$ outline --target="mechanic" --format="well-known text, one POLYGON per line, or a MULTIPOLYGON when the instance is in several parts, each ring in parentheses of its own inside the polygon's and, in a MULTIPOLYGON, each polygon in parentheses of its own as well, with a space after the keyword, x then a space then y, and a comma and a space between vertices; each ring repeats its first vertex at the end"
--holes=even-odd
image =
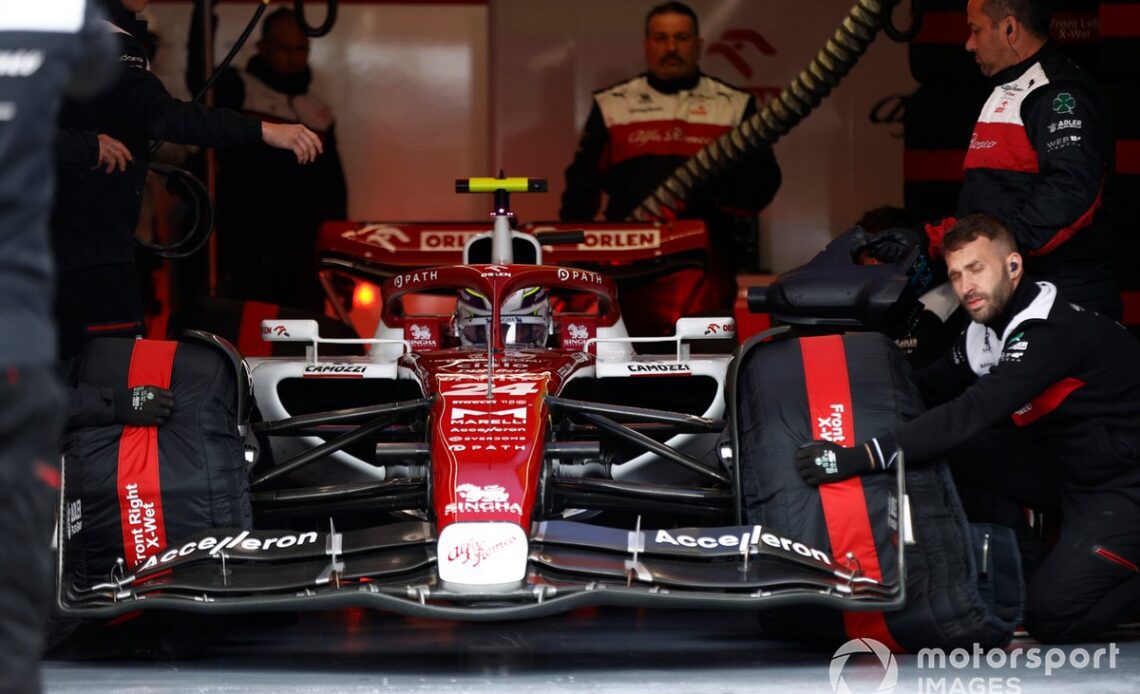
MULTIPOLYGON (((345 178, 336 143, 336 128, 331 108, 311 90, 312 72, 308 63, 309 39, 302 31, 291 8, 279 8, 264 19, 256 52, 242 71, 228 69, 221 74, 215 88, 216 105, 274 122, 304 124, 322 139, 325 155, 310 166, 301 166, 286 153, 258 144, 219 150, 217 190, 219 228, 218 243, 219 275, 225 295, 241 299, 255 299, 323 313, 324 293, 318 279, 316 249, 318 232, 323 221, 347 219, 347 194, 345 178)), ((195 93, 204 81, 201 74, 199 11, 195 11, 191 31, 188 80, 195 93)))
MULTIPOLYGON (((603 191, 609 197, 603 217, 610 221, 622 221, 676 169, 708 144, 757 112, 755 96, 702 73, 698 61, 702 46, 697 15, 682 2, 665 2, 647 13, 643 43, 647 72, 597 92, 572 164, 566 169, 566 186, 558 216, 564 221, 591 222, 599 211, 603 191)), ((772 200, 781 182, 781 172, 770 147, 764 145, 730 168, 719 180, 700 182, 678 214, 682 218, 705 220, 710 231, 711 254, 699 298, 690 311, 731 311, 735 300, 738 246, 758 233, 756 214, 772 200)), ((680 305, 688 296, 677 294, 682 288, 662 285, 654 296, 624 289, 621 295, 623 315, 632 332, 640 333, 638 326, 647 306, 680 305)))
MULTIPOLYGON (((1112 139, 1105 103, 1099 87, 1049 40, 1050 13, 1045 0, 968 0, 967 15, 970 33, 966 46, 994 88, 978 118, 964 163, 965 174, 956 214, 987 213, 1003 221, 1015 235, 1031 275, 1055 284, 1065 299, 1115 319, 1122 314, 1106 200, 1112 139)), ((935 257, 941 235, 955 223, 952 217, 939 224, 925 226, 926 239, 917 239, 935 257)))
POLYGON ((0 692, 21 694, 41 691, 38 664, 44 626, 49 609, 52 581, 50 537, 59 478, 58 463, 62 397, 53 372, 56 338, 52 317, 53 273, 47 227, 55 181, 51 160, 56 129, 53 125, 66 89, 74 97, 87 96, 108 83, 113 73, 113 41, 104 31, 98 11, 82 0, 0 0, 0 162, 0 338, 0 526, 6 535, 0 545, 0 692))
POLYGON ((821 485, 869 471, 891 468, 901 450, 909 461, 922 462, 947 453, 971 518, 978 521, 979 507, 988 506, 985 520, 1007 524, 1019 531, 1028 583, 1026 627, 1040 641, 1075 641, 1094 637, 1140 609, 1140 368, 1140 345, 1123 327, 1105 317, 1068 303, 1052 283, 1031 281, 1011 231, 995 218, 974 214, 959 220, 943 239, 941 247, 955 293, 972 321, 943 359, 918 372, 916 381, 931 409, 890 433, 879 435, 852 449, 815 441, 798 451, 796 463, 805 481, 821 485), (1038 549, 1024 541, 1028 535, 1021 507, 1061 515, 1060 539, 1035 568, 1038 549), (971 503, 971 489, 990 493, 989 503, 971 503))
POLYGON ((312 161, 323 151, 320 139, 303 125, 263 122, 223 109, 211 109, 172 98, 160 81, 150 72, 146 54, 137 37, 145 35, 145 24, 134 15, 146 8, 149 0, 100 0, 114 23, 105 28, 119 40, 118 76, 112 88, 91 103, 66 103, 60 117, 56 160, 59 185, 51 224, 53 245, 59 273, 57 301, 61 357, 72 358, 86 340, 101 336, 136 336, 142 333, 143 307, 134 260, 135 246, 133 235, 138 221, 142 189, 146 180, 149 139, 160 138, 179 143, 217 146, 265 143, 273 147, 291 151, 302 164, 312 161))

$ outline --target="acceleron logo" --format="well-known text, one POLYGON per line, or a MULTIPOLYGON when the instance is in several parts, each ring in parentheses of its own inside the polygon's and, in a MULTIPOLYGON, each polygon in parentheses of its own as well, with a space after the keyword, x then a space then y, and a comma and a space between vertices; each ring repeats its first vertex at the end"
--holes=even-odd
POLYGON ((868 638, 851 639, 839 647, 832 658, 829 670, 830 683, 835 694, 891 694, 896 688, 898 677, 898 663, 889 648, 877 640, 868 638), (867 662, 865 667, 848 664, 851 656, 870 655, 872 658, 860 659, 867 662))

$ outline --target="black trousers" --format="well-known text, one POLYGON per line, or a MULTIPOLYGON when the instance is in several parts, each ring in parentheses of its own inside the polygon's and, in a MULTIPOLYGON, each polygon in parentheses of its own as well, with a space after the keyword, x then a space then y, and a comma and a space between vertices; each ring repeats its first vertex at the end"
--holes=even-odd
POLYGON ((59 345, 60 359, 67 360, 79 354, 86 343, 93 339, 103 337, 137 337, 144 333, 144 309, 138 273, 133 263, 117 263, 60 272, 57 280, 56 317, 59 333, 59 345))
POLYGON ((51 369, 44 367, 32 369, 7 368, 0 371, 0 527, 6 535, 0 545, 0 694, 26 694, 40 691, 38 665, 45 621, 47 617, 53 584, 50 542, 59 478, 59 442, 62 419, 62 396, 51 369))
MULTIPOLYGON (((1017 531, 1027 582, 1025 627, 1038 641, 1052 643, 1093 640, 1105 631, 1140 614, 1140 488, 1135 479, 1140 462, 1121 460, 1121 480, 1090 486, 1075 483, 1060 472, 1071 449, 1016 429, 992 429, 950 455, 956 483, 970 520, 1008 525, 1017 531), (1050 548, 1027 524, 1024 511, 1026 507, 1062 519, 1059 540, 1050 548)), ((1093 450, 1088 455, 1114 456, 1113 450, 1093 450)))

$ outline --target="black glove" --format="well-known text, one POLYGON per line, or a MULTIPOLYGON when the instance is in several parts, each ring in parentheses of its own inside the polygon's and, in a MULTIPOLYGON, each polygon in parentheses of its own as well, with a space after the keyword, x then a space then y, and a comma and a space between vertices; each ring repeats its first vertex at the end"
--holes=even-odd
POLYGON ((925 234, 918 229, 897 227, 888 229, 874 235, 868 234, 865 244, 853 250, 853 256, 864 252, 882 263, 896 263, 902 261, 911 250, 917 247, 922 254, 926 254, 929 242, 925 234))
POLYGON ((898 458, 900 451, 892 434, 871 439, 861 445, 851 448, 842 447, 827 441, 812 441, 800 447, 796 455, 796 464, 803 479, 809 484, 814 486, 841 481, 872 470, 885 470, 893 467, 898 458))
POLYGON ((170 416, 174 403, 173 392, 151 385, 147 385, 126 389, 116 390, 114 396, 115 421, 122 424, 134 426, 162 426, 170 416))

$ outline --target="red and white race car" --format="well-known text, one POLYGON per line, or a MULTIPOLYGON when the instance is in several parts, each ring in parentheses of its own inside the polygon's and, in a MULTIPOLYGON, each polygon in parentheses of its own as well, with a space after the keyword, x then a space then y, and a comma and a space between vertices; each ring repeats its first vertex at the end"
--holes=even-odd
POLYGON ((68 617, 102 618, 142 609, 234 611, 365 606, 405 613, 464 619, 496 619, 542 615, 588 605, 747 606, 812 603, 852 610, 885 610, 902 605, 901 564, 893 582, 870 576, 856 563, 773 527, 744 523, 739 460, 734 454, 731 419, 735 323, 731 317, 685 317, 688 306, 670 303, 672 335, 630 335, 613 278, 599 271, 599 254, 625 253, 620 271, 638 263, 647 272, 695 266, 706 241, 699 222, 572 233, 569 229, 511 229, 507 194, 541 187, 534 179, 468 179, 460 187, 495 193, 494 229, 449 225, 346 225, 330 230, 323 266, 333 292, 371 282, 379 296, 373 338, 324 339, 314 321, 273 319, 262 322, 263 340, 304 344, 306 356, 244 358, 222 341, 200 336, 228 351, 243 379, 233 417, 245 441, 252 524, 199 528, 182 536, 154 531, 153 510, 169 492, 165 472, 123 494, 113 515, 124 561, 86 568, 82 580, 76 578, 77 544, 98 522, 76 482, 83 473, 66 466, 61 504, 58 611, 68 617), (325 356, 346 344, 368 350, 356 356, 325 356), (428 259, 453 257, 461 262, 433 265, 428 259))

